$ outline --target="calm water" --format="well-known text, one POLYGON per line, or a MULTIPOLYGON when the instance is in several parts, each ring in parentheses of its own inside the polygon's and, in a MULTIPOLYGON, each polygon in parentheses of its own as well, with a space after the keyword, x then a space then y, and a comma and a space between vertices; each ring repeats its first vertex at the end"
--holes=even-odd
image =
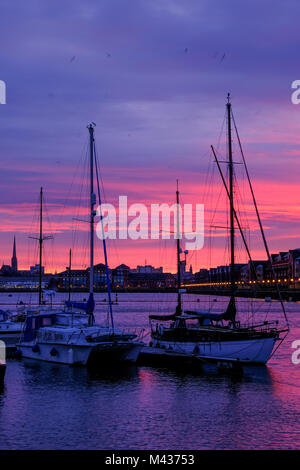
MULTIPOLYGON (((266 367, 248 368, 242 378, 236 379, 218 373, 213 366, 198 372, 178 371, 145 367, 133 367, 102 373, 79 368, 35 362, 8 360, 7 371, 4 388, 0 392, 0 449, 269 449, 300 449, 300 366, 291 364, 292 341, 300 338, 300 303, 285 303, 292 328, 291 334, 266 367)), ((115 306, 116 323, 120 326, 148 327, 148 312, 158 311, 163 312, 172 311, 174 295, 164 294, 118 294, 119 304, 115 306)), ((281 312, 277 303, 270 304, 258 301, 254 303, 254 309, 259 312, 262 318, 269 309, 281 312)), ((27 301, 35 299, 28 294, 22 296, 1 294, 0 300, 2 305, 22 299, 27 301)), ((200 308, 208 302, 206 297, 189 297, 191 306, 200 308)), ((107 308, 104 301, 97 305, 97 316, 99 321, 105 321, 107 308)), ((213 302, 214 310, 222 309, 221 301, 213 302)), ((105 294, 96 294, 97 302, 103 301, 105 294)), ((241 298, 240 307, 244 310, 245 301, 241 298)), ((56 302, 63 300, 63 295, 57 295, 56 302)))

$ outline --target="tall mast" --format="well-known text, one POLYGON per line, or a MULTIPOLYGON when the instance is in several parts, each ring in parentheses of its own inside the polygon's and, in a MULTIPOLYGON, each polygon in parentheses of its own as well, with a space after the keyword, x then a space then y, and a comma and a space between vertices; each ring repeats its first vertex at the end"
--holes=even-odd
POLYGON ((235 241, 234 237, 235 233, 234 222, 234 198, 233 175, 233 170, 232 147, 231 120, 231 110, 230 95, 228 92, 227 99, 227 111, 228 133, 228 148, 229 164, 228 162, 229 170, 229 185, 230 207, 230 243, 231 257, 230 270, 231 292, 231 300, 233 301, 235 293, 235 241))
POLYGON ((39 245, 39 305, 43 304, 42 303, 42 256, 43 236, 43 189, 41 186, 40 191, 40 224, 39 245))
POLYGON ((68 299, 70 302, 71 296, 71 258, 72 254, 71 249, 70 247, 69 254, 69 268, 68 285, 68 299))
POLYGON ((39 305, 43 304, 42 303, 42 255, 43 243, 46 239, 47 240, 54 238, 50 235, 51 236, 43 236, 43 189, 41 186, 40 191, 40 224, 39 237, 29 236, 31 237, 28 237, 33 239, 38 240, 39 244, 39 290, 38 288, 39 294, 39 305))
POLYGON ((96 203, 96 196, 94 192, 93 182, 94 172, 94 139, 94 127, 91 123, 88 127, 90 139, 90 212, 90 268, 89 291, 90 295, 93 296, 94 284, 94 218, 96 214, 94 207, 96 203))
POLYGON ((181 288, 181 276, 180 255, 180 237, 179 216, 179 198, 178 179, 177 181, 176 199, 177 211, 177 227, 176 231, 177 243, 177 282, 178 296, 178 300, 176 312, 177 314, 181 314, 182 313, 181 294, 180 290, 181 288))

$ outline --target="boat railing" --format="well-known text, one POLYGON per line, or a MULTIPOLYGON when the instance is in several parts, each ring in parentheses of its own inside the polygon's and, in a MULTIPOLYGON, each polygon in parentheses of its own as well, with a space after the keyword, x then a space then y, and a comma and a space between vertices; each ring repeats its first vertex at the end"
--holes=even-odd
POLYGON ((278 329, 279 322, 276 320, 272 321, 266 321, 262 323, 250 325, 248 324, 240 324, 239 329, 240 330, 251 330, 255 331, 264 332, 278 329))

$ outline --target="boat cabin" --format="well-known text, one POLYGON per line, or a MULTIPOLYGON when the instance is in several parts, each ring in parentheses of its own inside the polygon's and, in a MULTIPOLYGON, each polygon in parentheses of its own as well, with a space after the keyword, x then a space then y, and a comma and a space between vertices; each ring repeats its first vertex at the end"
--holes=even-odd
POLYGON ((63 312, 59 313, 44 313, 35 315, 31 315, 27 317, 25 324, 24 331, 24 341, 31 341, 36 338, 37 332, 41 329, 47 327, 66 328, 73 328, 84 327, 88 326, 88 315, 84 314, 63 312))

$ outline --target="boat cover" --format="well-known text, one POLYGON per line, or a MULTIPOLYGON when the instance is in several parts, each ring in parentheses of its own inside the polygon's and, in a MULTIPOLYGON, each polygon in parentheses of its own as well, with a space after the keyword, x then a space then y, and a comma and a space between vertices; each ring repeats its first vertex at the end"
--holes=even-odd
POLYGON ((197 311, 185 310, 185 313, 188 314, 192 315, 196 315, 200 318, 204 319, 208 319, 216 321, 227 320, 235 322, 236 310, 235 299, 232 297, 229 303, 225 312, 221 313, 214 313, 201 311, 197 311))
POLYGON ((95 307, 95 303, 94 299, 93 294, 90 294, 87 302, 82 302, 66 301, 66 305, 67 307, 71 307, 86 311, 86 312, 91 313, 93 312, 95 307))
POLYGON ((208 319, 216 321, 220 321, 224 319, 225 319, 224 316, 226 312, 222 313, 216 313, 206 312, 194 310, 193 311, 189 310, 186 310, 183 312, 189 315, 192 315, 199 318, 201 317, 201 319, 208 319))
MULTIPOLYGON (((235 300, 232 296, 225 312, 221 313, 214 313, 202 311, 192 310, 185 310, 184 313, 189 315, 193 315, 203 319, 209 319, 215 321, 227 320, 235 322, 236 310, 235 300)), ((168 315, 151 315, 148 317, 152 320, 168 321, 173 320, 181 316, 176 314, 168 315)))

